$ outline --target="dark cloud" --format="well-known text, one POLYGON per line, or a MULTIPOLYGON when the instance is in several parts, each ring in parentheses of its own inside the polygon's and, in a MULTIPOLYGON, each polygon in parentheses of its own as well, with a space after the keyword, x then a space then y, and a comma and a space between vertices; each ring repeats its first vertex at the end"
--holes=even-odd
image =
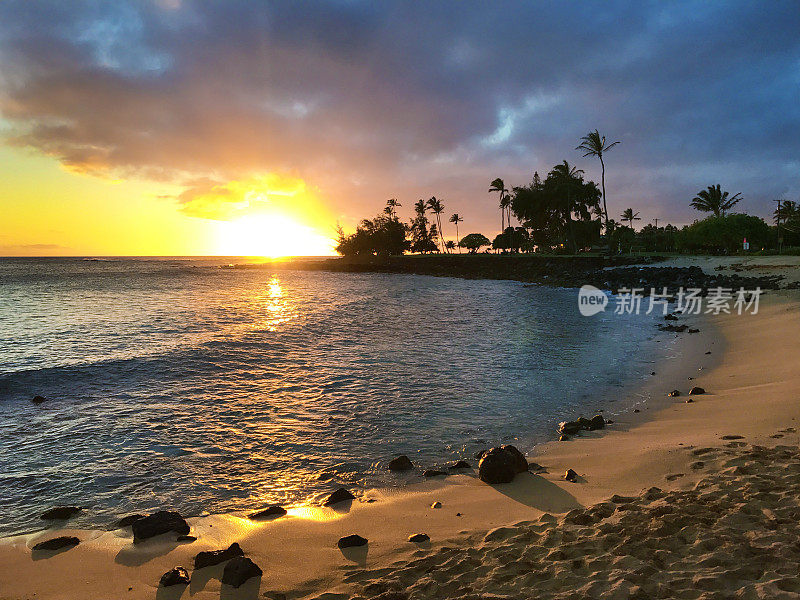
POLYGON ((566 157, 597 177, 597 166, 574 150, 580 136, 594 128, 623 143, 608 156, 609 209, 616 213, 631 204, 645 216, 684 222, 693 218, 687 202, 698 189, 715 182, 745 195, 744 209, 767 215, 774 196, 800 196, 797 155, 800 147, 800 6, 795 2, 492 3, 464 2, 408 3, 338 1, 325 3, 163 2, 76 3, 4 2, 0 6, 0 110, 11 127, 9 142, 41 149, 75 170, 185 182, 190 196, 196 181, 223 182, 276 173, 305 180, 327 198, 337 213, 353 219, 375 210, 389 196, 407 202, 435 194, 478 227, 490 227, 496 220, 486 183, 498 175, 518 185, 566 157))

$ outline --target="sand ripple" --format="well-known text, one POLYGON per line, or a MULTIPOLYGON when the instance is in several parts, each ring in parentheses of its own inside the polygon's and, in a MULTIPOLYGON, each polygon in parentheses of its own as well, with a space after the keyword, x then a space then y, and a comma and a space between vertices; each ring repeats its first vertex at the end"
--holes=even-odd
POLYGON ((494 530, 462 547, 442 547, 409 562, 396 564, 393 568, 351 573, 348 577, 356 597, 392 600, 439 598, 512 598, 605 599, 654 598, 720 600, 725 599, 800 598, 800 452, 793 446, 766 446, 701 448, 704 460, 713 461, 715 472, 701 480, 692 490, 667 492, 654 487, 631 499, 619 496, 587 508, 574 510, 558 518, 545 513, 540 519, 494 530))

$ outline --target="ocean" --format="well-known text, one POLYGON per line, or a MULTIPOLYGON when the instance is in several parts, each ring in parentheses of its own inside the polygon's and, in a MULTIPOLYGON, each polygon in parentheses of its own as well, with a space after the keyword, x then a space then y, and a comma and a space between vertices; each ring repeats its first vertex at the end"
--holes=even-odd
POLYGON ((0 536, 43 528, 39 515, 50 506, 75 503, 88 509, 71 525, 108 528, 120 515, 170 508, 188 516, 307 502, 342 485, 352 488, 405 485, 420 480, 419 472, 395 476, 384 469, 388 459, 405 453, 420 467, 439 468, 495 444, 512 442, 524 450, 554 437, 558 421, 605 409, 607 417, 631 405, 619 388, 648 376, 664 347, 654 342, 657 315, 579 315, 576 290, 526 286, 518 282, 367 273, 356 274, 263 268, 219 268, 238 259, 4 259, 0 264, 0 536), (39 406, 30 401, 36 394, 49 399, 39 406))

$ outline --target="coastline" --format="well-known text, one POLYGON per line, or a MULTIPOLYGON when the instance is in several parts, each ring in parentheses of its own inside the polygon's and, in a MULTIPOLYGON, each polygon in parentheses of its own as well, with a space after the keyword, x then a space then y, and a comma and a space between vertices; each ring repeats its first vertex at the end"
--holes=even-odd
MULTIPOLYGON (((649 395, 648 410, 618 421, 606 432, 540 445, 529 459, 546 467, 547 473, 519 476, 512 484, 490 487, 467 475, 456 475, 439 482, 428 481, 402 490, 371 490, 363 499, 376 502, 357 502, 347 511, 302 508, 290 511, 291 518, 256 524, 233 514, 188 519, 199 541, 188 545, 154 541, 133 549, 128 531, 76 531, 82 545, 42 560, 31 560, 29 546, 56 535, 55 529, 0 541, 0 563, 6 566, 0 573, 0 597, 77 598, 129 597, 178 597, 183 588, 155 589, 162 573, 177 565, 191 567, 192 558, 198 551, 224 548, 236 540, 265 572, 260 582, 253 580, 237 591, 219 585, 217 568, 209 568, 206 578, 197 575, 187 591, 194 597, 253 597, 272 590, 294 599, 333 590, 354 595, 354 584, 387 575, 392 564, 442 552, 442 547, 463 548, 481 546, 486 530, 539 519, 544 513, 560 514, 594 504, 616 494, 637 494, 653 484, 667 490, 690 490, 708 470, 691 469, 691 446, 721 446, 721 435, 744 435, 748 443, 775 445, 777 441, 769 437, 800 415, 790 399, 800 386, 791 369, 791 358, 800 330, 797 296, 784 292, 764 298, 759 315, 713 317, 713 328, 719 328, 719 336, 705 325, 701 333, 681 339, 688 346, 680 361, 656 366, 657 374, 635 393, 649 395), (335 547, 337 538, 357 532, 370 540, 368 552, 345 555, 335 547), (675 386, 685 392, 694 383, 711 392, 690 404, 661 395, 675 386), (404 540, 418 531, 431 535, 432 547, 418 547, 404 540), (769 409, 765 419, 754 420, 750 395, 755 389, 760 407, 769 409), (574 468, 583 480, 576 485, 561 480, 565 468, 574 468), (773 346, 784 348, 784 361, 772 360, 768 350, 773 346), (681 380, 700 363, 703 368, 692 382, 681 380), (430 509, 432 502, 441 501, 442 509, 430 509), (669 481, 664 478, 680 473, 684 475, 669 481)), ((797 443, 797 434, 786 434, 780 443, 797 443)))

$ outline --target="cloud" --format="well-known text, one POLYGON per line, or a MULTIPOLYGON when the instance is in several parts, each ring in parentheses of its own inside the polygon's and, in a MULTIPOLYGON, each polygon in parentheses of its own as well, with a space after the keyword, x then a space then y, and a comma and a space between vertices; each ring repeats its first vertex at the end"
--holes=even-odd
POLYGON ((214 220, 227 221, 234 220, 243 216, 260 213, 301 216, 305 221, 318 217, 325 212, 315 195, 302 179, 281 176, 276 173, 247 179, 222 182, 206 179, 193 181, 185 190, 173 198, 179 205, 181 212, 190 216, 214 220))
POLYGON ((57 158, 70 170, 95 175, 145 178, 186 184, 179 206, 187 214, 224 216, 237 208, 238 183, 268 176, 301 180, 319 191, 335 215, 354 220, 377 210, 388 197, 399 197, 410 205, 417 197, 442 196, 477 228, 496 222, 494 202, 485 195, 486 183, 497 176, 519 185, 566 157, 597 177, 597 166, 574 151, 578 138, 594 127, 621 143, 608 158, 608 199, 614 213, 631 204, 663 219, 690 221, 689 197, 712 182, 745 194, 744 208, 768 214, 773 194, 800 195, 794 161, 800 150, 800 9, 795 2, 771 2, 768 7, 747 2, 599 3, 408 3, 328 2, 309 7, 301 3, 187 2, 52 3, 11 1, 0 4, 0 112, 11 128, 7 142, 36 149, 57 158))

